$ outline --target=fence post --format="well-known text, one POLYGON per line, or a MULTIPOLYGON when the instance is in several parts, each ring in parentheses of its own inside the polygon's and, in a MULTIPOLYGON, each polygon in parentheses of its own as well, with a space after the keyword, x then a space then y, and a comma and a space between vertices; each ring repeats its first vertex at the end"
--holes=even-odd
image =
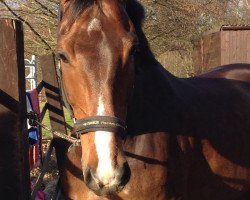
MULTIPOLYGON (((40 64, 42 71, 46 97, 48 105, 49 116, 51 124, 51 128, 56 131, 58 131, 66 134, 67 132, 64 114, 63 110, 63 106, 61 102, 61 98, 60 93, 57 77, 55 59, 52 53, 49 55, 44 55, 40 57, 40 64)), ((60 169, 61 163, 63 161, 65 150, 66 152, 66 146, 65 141, 55 136, 54 137, 55 140, 54 143, 56 151, 57 161, 59 169, 60 169)))
POLYGON ((0 22, 0 199, 21 200, 26 200, 30 199, 30 180, 29 173, 28 150, 28 142, 27 123, 25 118, 26 108, 25 85, 24 51, 23 48, 23 28, 21 22, 13 19, 1 19, 0 22))

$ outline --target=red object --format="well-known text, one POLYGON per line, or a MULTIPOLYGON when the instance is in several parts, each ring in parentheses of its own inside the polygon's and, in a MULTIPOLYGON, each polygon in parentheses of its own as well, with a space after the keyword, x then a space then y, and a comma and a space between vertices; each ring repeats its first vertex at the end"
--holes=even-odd
MULTIPOLYGON (((39 191, 37 192, 34 200, 45 200, 45 195, 44 191, 40 189, 41 190, 37 190, 39 191)), ((35 182, 31 182, 31 189, 33 190, 35 186, 35 182)))

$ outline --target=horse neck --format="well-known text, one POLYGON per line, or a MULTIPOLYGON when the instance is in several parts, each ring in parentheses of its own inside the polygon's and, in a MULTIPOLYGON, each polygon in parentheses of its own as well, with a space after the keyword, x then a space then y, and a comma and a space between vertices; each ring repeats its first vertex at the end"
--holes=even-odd
POLYGON ((154 158, 151 162, 166 166, 166 163, 160 162, 168 159, 170 150, 172 152, 178 152, 178 144, 176 134, 178 126, 176 120, 181 118, 178 115, 181 108, 181 103, 176 92, 175 86, 178 85, 178 79, 164 69, 159 63, 155 63, 155 65, 147 66, 147 68, 136 75, 136 81, 134 91, 133 98, 129 106, 127 122, 128 128, 128 133, 129 137, 125 141, 124 148, 127 152, 131 152, 134 154, 134 158, 138 159, 147 163, 148 157, 154 158), (165 145, 171 143, 171 145, 165 145), (160 151, 158 150, 160 145, 160 151), (140 155, 139 157, 135 155, 140 155))
POLYGON ((176 119, 179 112, 178 111, 181 107, 182 102, 181 102, 176 88, 180 84, 178 78, 175 77, 163 68, 159 63, 155 62, 154 65, 148 65, 143 68, 136 76, 135 86, 132 100, 129 106, 128 119, 128 126, 131 132, 130 133, 138 134, 158 132, 169 132, 175 127, 172 127, 173 123, 172 122, 176 119))
MULTIPOLYGON (((136 80, 138 87, 143 87, 144 89, 145 95, 144 99, 150 99, 150 100, 153 105, 155 101, 162 102, 166 101, 169 99, 177 99, 179 93, 178 88, 181 84, 181 83, 180 79, 176 77, 166 70, 160 63, 156 61, 157 62, 150 62, 153 64, 145 66, 142 72, 138 76, 136 80)), ((139 88, 137 89, 141 89, 143 88, 139 88)))

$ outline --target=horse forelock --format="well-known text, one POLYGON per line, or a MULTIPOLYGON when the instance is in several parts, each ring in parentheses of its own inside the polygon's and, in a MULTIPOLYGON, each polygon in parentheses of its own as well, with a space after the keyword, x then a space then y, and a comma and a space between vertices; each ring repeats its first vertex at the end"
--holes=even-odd
POLYGON ((140 49, 138 57, 140 57, 143 59, 138 59, 138 64, 136 64, 140 66, 135 69, 141 68, 139 69, 145 68, 151 64, 152 65, 156 64, 157 62, 151 50, 147 39, 144 33, 143 28, 143 24, 145 17, 145 12, 144 8, 141 3, 136 0, 126 0, 126 9, 127 13, 135 28, 137 36, 139 40, 139 49, 140 49))
MULTIPOLYGON (((144 20, 145 16, 144 7, 143 9, 142 5, 135 0, 118 0, 123 3, 127 5, 126 6, 128 14, 131 19, 133 23, 136 27, 141 27, 142 21, 144 20)), ((82 12, 95 3, 95 4, 101 8, 101 1, 103 0, 73 0, 69 7, 69 16, 68 21, 72 23, 74 23, 74 22, 76 19, 82 12)))
POLYGON ((79 15, 85 10, 96 2, 98 2, 98 0, 74 0, 69 6, 69 8, 68 25, 72 25, 79 15))

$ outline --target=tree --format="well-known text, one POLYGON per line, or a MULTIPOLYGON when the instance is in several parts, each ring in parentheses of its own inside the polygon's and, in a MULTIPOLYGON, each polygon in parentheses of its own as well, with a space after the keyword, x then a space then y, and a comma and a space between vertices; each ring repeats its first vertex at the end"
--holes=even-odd
POLYGON ((193 48, 193 42, 198 40, 209 31, 219 31, 222 24, 244 24, 249 23, 250 17, 250 13, 245 1, 241 0, 155 0, 153 1, 149 0, 147 1, 143 1, 146 8, 147 14, 144 29, 151 45, 151 47, 155 54, 166 67, 173 73, 177 75, 184 76, 192 74, 192 63, 191 56, 193 48))
MULTIPOLYGON (((177 60, 186 62, 180 63, 181 69, 186 63, 190 69, 185 69, 185 71, 190 71, 192 67, 191 56, 193 45, 193 41, 197 40, 210 30, 219 30, 219 27, 224 24, 240 24, 249 23, 250 17, 249 7, 247 7, 249 0, 138 0, 144 5, 146 13, 146 17, 144 25, 144 30, 153 51, 158 58, 164 53, 174 57, 173 61, 177 60)), ((58 21, 57 17, 59 0, 17 0, 13 1, 9 0, 0 0, 0 16, 11 16, 19 19, 25 23, 25 48, 26 54, 43 54, 46 52, 54 50, 56 42, 56 29, 58 21)), ((177 65, 170 62, 169 65, 177 65)))
POLYGON ((249 9, 247 14, 244 9, 239 7, 241 0, 167 0, 156 0, 154 1, 144 1, 147 9, 147 20, 145 26, 145 31, 147 32, 148 38, 156 55, 158 55, 166 51, 188 51, 192 46, 192 41, 199 38, 208 31, 223 24, 233 24, 249 22, 249 9))
POLYGON ((58 2, 60 1, 54 0, 47 1, 45 0, 18 0, 14 1, 6 0, 0 0, 2 4, 1 8, 1 17, 12 17, 16 18, 20 20, 24 23, 25 39, 25 50, 26 54, 34 54, 38 55, 53 51, 56 43, 56 32, 57 22, 58 2))

